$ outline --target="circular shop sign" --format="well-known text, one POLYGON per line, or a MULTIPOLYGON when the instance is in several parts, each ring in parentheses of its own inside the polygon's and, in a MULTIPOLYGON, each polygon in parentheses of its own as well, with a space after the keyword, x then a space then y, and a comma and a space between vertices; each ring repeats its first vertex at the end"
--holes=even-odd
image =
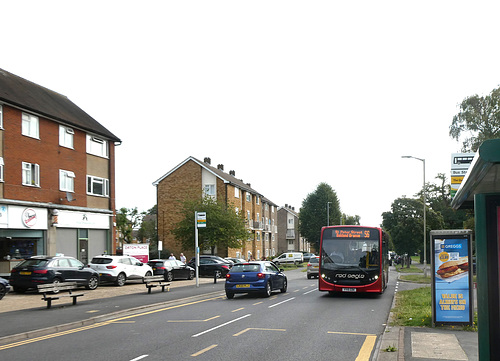
POLYGON ((30 208, 27 208, 23 211, 22 216, 22 221, 25 226, 29 228, 34 227, 37 221, 37 216, 35 210, 30 208))

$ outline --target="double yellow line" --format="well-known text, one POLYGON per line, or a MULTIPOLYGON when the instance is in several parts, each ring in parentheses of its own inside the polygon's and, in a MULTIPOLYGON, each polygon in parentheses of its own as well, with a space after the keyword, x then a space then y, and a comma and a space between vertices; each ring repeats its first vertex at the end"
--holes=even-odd
POLYGON ((163 308, 150 311, 127 316, 122 317, 108 321, 100 322, 91 325, 80 327, 73 329, 54 333, 24 340, 0 346, 0 351, 32 343, 46 340, 58 337, 88 330, 112 324, 117 323, 133 318, 156 313, 178 308, 200 303, 222 298, 221 295, 217 297, 211 298, 182 304, 163 308))

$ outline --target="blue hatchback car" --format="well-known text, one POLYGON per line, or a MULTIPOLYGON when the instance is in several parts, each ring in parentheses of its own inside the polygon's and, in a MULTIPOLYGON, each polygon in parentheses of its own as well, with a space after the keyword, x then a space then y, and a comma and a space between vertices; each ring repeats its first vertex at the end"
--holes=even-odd
POLYGON ((225 291, 228 299, 232 299, 236 293, 260 293, 268 298, 274 290, 280 290, 283 294, 287 289, 287 277, 273 262, 267 261, 257 261, 253 262, 234 264, 226 276, 225 291))

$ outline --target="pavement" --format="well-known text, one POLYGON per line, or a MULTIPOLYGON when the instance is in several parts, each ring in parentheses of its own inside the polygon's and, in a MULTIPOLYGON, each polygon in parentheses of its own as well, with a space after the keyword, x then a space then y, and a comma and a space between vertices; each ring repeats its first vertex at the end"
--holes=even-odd
MULTIPOLYGON (((479 360, 478 351, 478 332, 466 331, 460 326, 450 327, 441 327, 437 326, 432 328, 422 327, 412 327, 392 326, 394 314, 390 312, 385 331, 378 344, 377 353, 373 361, 429 361, 450 360, 457 361, 462 360, 475 361, 479 360)), ((392 308, 394 308, 397 296, 397 292, 423 287, 430 287, 430 285, 425 285, 404 281, 400 279, 401 274, 398 274, 394 299, 392 308)), ((422 269, 424 265, 416 263, 411 265, 422 269)), ((395 267, 391 267, 391 271, 395 271, 395 267)), ((477 306, 477 301, 473 303, 477 306)), ((411 274, 406 272, 404 275, 411 274)))
MULTIPOLYGON (((170 286, 176 292, 162 292, 155 287, 150 295, 142 282, 130 283, 122 287, 102 285, 95 290, 86 292, 78 301, 79 308, 71 305, 71 297, 54 301, 51 308, 41 317, 40 310, 46 308, 46 303, 41 301, 41 296, 35 292, 23 294, 9 293, 0 302, 1 325, 8 325, 8 327, 0 327, 0 346, 34 337, 37 337, 51 333, 89 325, 126 313, 140 312, 146 308, 160 307, 189 299, 195 300, 204 297, 219 297, 224 288, 224 281, 214 282, 213 278, 199 278, 199 287, 195 287, 195 281, 173 281, 170 286)), ((440 327, 428 328, 392 326, 392 311, 387 321, 385 331, 377 344, 372 361, 401 361, 478 360, 478 341, 477 332, 465 331, 461 328, 440 327)), ((401 280, 393 267, 391 267, 391 277, 397 275, 395 296, 393 300, 393 308, 398 292, 415 288, 428 286, 401 280)), ((412 266, 421 267, 423 265, 416 264, 412 266)))

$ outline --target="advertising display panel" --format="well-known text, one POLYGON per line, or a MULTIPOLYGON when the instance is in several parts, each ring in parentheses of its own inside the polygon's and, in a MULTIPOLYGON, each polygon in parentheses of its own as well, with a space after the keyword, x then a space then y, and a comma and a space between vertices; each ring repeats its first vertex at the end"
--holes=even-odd
POLYGON ((136 258, 143 263, 147 263, 149 260, 149 244, 124 244, 123 247, 123 254, 124 254, 135 257, 136 258))
POLYGON ((431 231, 431 236, 432 264, 431 268, 432 278, 432 297, 433 325, 438 324, 442 325, 449 324, 472 325, 473 321, 472 269, 471 234, 470 230, 442 230, 438 231, 431 231))

